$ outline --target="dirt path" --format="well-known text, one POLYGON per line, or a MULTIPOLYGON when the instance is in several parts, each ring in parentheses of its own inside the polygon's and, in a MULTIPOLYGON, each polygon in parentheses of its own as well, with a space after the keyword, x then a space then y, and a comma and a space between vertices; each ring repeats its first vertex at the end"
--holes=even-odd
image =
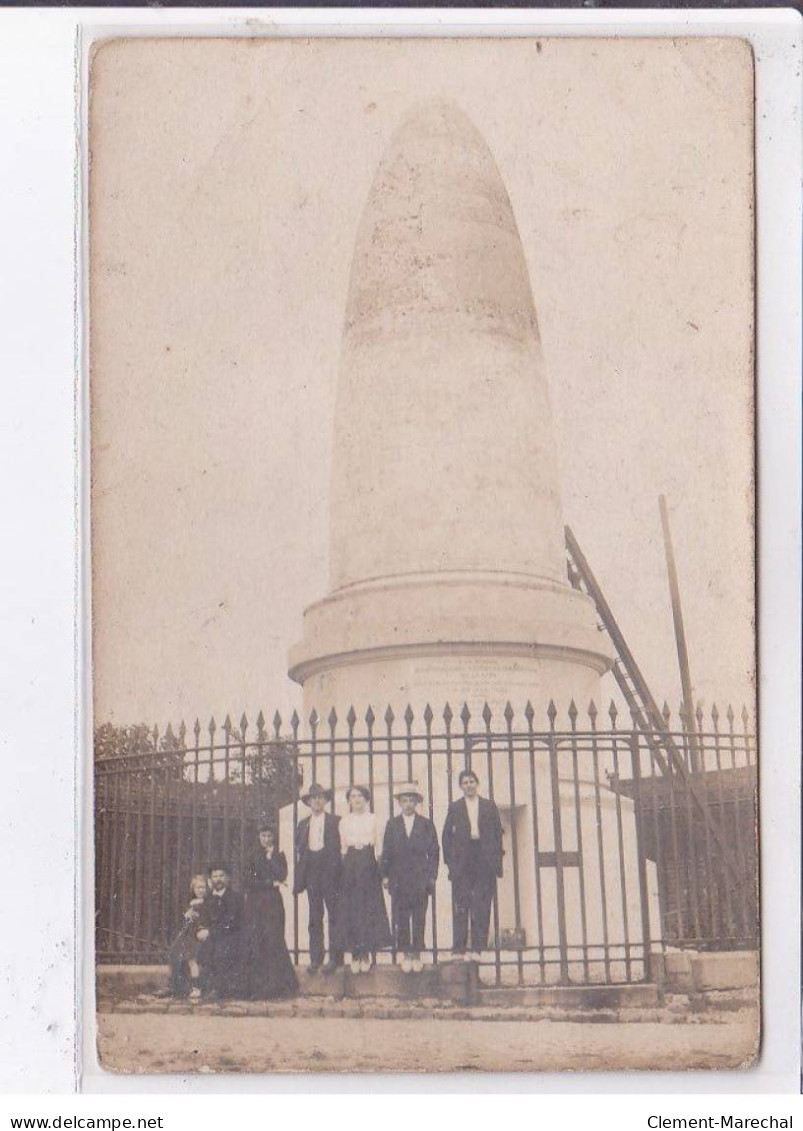
POLYGON ((99 1014, 100 1061, 105 1069, 143 1073, 330 1071, 456 1071, 460 1070, 535 1071, 633 1069, 736 1068, 752 1056, 756 1035, 756 1020, 748 1014, 735 1015, 731 1023, 666 1025, 658 1023, 581 1024, 569 1022, 410 1021, 327 1018, 201 1017, 148 1014, 99 1014))

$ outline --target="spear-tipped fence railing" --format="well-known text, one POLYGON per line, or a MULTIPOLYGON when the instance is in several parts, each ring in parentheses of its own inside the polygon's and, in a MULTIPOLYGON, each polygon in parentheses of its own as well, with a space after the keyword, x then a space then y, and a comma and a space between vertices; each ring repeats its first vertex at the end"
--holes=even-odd
MULTIPOLYGON (((261 712, 253 728, 246 718, 164 732, 139 730, 115 744, 105 727, 96 735, 95 794, 97 954, 101 961, 162 961, 188 898, 190 877, 221 854, 229 860, 239 887, 265 817, 276 825, 291 867, 302 792, 314 779, 334 791, 334 812, 346 813, 345 788, 354 780, 368 785, 380 825, 395 812, 393 794, 400 781, 415 778, 440 835, 449 802, 459 796, 457 774, 466 765, 480 773, 481 791, 498 805, 505 833, 504 873, 497 886, 484 976, 499 984, 629 982, 657 977, 665 946, 731 949, 757 946, 756 787, 755 742, 746 712, 712 710, 693 719, 694 745, 688 727, 676 727, 665 705, 658 735, 632 717, 623 729, 616 704, 610 704, 604 723, 593 702, 583 718, 573 702, 563 720, 551 702, 540 728, 530 702, 518 717, 510 703, 495 715, 487 705, 475 714, 467 707, 402 711, 328 712, 324 726, 314 710, 304 726, 295 711, 287 729, 277 711, 269 729, 261 712), (661 763, 669 735, 684 772, 661 763)), ((443 962, 451 946, 450 888, 443 864, 426 930, 429 962, 443 962)), ((293 897, 288 885, 288 945, 297 964, 307 962, 305 897, 293 897)))

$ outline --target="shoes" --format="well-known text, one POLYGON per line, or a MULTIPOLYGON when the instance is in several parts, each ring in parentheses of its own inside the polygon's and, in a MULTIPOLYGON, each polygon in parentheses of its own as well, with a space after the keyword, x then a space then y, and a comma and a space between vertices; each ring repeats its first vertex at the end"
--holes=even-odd
POLYGON ((197 986, 191 989, 189 996, 189 1001, 194 1002, 200 1002, 202 997, 201 991, 197 986))
POLYGON ((415 973, 419 973, 423 971, 424 965, 423 961, 419 955, 415 956, 411 959, 411 971, 415 973))
POLYGON ((350 969, 352 974, 358 974, 362 972, 362 960, 358 958, 352 958, 350 964, 350 969))
POLYGON ((332 974, 336 970, 342 967, 343 963, 336 963, 330 960, 322 966, 321 971, 322 975, 327 975, 332 974))
POLYGON ((315 976, 319 971, 320 967, 317 965, 310 965, 307 969, 307 976, 315 976))
POLYGON ((366 957, 361 960, 360 967, 362 973, 366 973, 370 972, 373 964, 371 959, 366 957))
POLYGON ((403 972, 406 973, 410 973, 412 970, 412 963, 411 959, 409 955, 405 954, 402 958, 400 965, 403 972))

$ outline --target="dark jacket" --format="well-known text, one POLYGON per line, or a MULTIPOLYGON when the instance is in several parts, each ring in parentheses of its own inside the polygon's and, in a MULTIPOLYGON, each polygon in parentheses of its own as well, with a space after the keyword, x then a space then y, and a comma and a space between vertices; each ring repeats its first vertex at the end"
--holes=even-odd
MULTIPOLYGON (((453 880, 464 874, 467 869, 471 838, 471 827, 464 797, 450 803, 443 831, 442 840, 444 861, 453 880)), ((500 816, 496 804, 480 796, 478 815, 481 865, 487 876, 501 877, 503 873, 503 833, 500 816)))
POLYGON ((204 900, 196 930, 203 928, 209 929, 208 949, 212 952, 215 961, 232 961, 238 959, 243 925, 244 900, 241 894, 230 887, 220 897, 210 893, 204 900))
MULTIPOLYGON (((325 812, 323 859, 324 871, 323 881, 328 887, 336 888, 339 880, 341 864, 341 844, 339 830, 340 818, 330 813, 325 812)), ((307 889, 307 868, 310 856, 309 847, 309 836, 311 816, 307 816, 299 822, 296 833, 294 883, 293 894, 300 894, 307 889)))
POLYGON ((390 881, 389 886, 392 895, 422 896, 437 879, 440 855, 436 829, 431 820, 416 813, 410 836, 407 836, 403 815, 396 816, 386 823, 380 866, 381 875, 390 881))
POLYGON ((260 852, 253 857, 248 866, 246 876, 246 890, 258 890, 271 887, 286 880, 288 872, 287 860, 284 853, 275 849, 269 861, 264 852, 260 852))

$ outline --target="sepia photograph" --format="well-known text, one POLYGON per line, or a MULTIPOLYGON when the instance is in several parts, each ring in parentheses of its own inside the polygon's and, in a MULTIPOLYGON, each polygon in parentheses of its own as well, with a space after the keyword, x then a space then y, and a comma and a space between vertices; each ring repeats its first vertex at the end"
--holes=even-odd
POLYGON ((542 1072, 750 1069, 761 1050, 756 674, 754 56, 737 37, 285 38, 121 37, 95 42, 90 59, 88 149, 94 925, 98 1059, 104 1072, 127 1074, 542 1072))

